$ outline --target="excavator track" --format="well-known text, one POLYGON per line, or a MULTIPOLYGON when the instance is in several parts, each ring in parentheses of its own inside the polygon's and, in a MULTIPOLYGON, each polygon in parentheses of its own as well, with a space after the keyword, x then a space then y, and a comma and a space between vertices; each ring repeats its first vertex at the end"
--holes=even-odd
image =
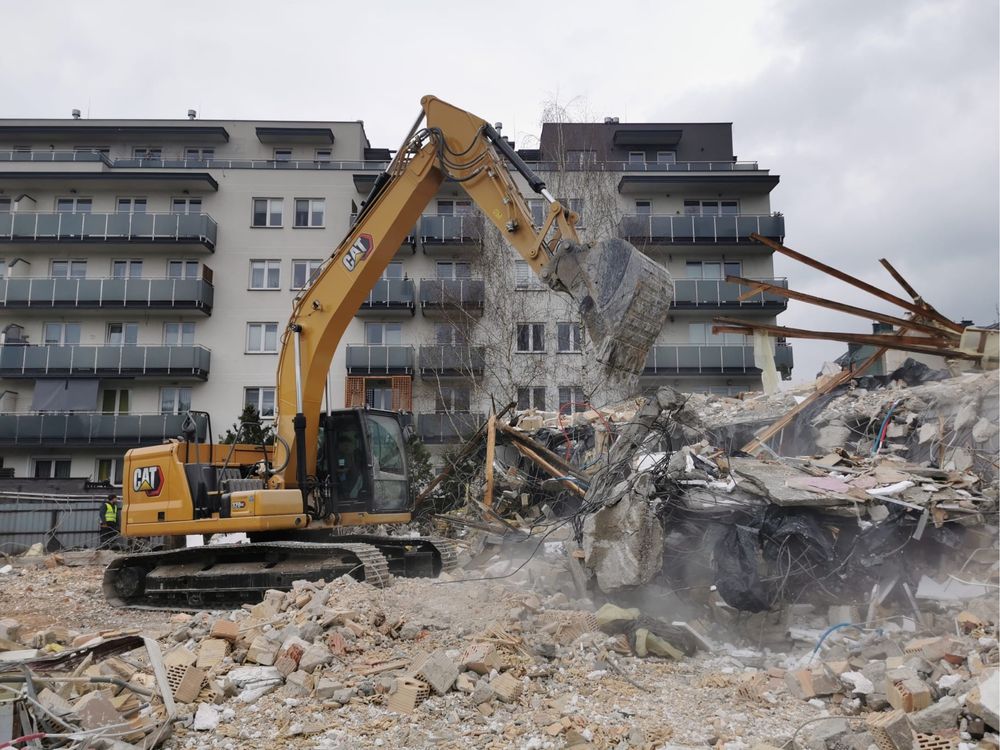
POLYGON ((246 544, 212 545, 169 551, 126 555, 112 562, 105 571, 103 589, 106 600, 114 606, 159 610, 195 610, 235 608, 246 602, 260 602, 268 589, 289 590, 295 580, 332 580, 347 573, 378 587, 388 586, 392 578, 388 561, 375 546, 359 542, 317 543, 290 541, 246 544))
POLYGON ((388 586, 393 576, 432 577, 454 569, 457 563, 457 547, 452 541, 437 537, 417 537, 333 534, 325 532, 310 535, 311 541, 267 540, 244 544, 212 545, 169 551, 126 555, 112 562, 105 571, 103 589, 106 600, 114 606, 156 610, 197 610, 233 608, 260 601, 268 589, 288 590, 295 580, 331 580, 346 573, 378 587, 388 586))

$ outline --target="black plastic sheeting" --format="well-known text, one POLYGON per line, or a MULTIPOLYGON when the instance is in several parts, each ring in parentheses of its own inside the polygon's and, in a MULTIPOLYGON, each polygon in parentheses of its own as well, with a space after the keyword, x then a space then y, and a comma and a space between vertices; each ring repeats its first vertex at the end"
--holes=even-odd
POLYGON ((879 524, 860 530, 855 520, 832 522, 807 509, 786 509, 768 505, 745 522, 730 525, 716 543, 713 556, 717 591, 726 603, 743 612, 765 612, 780 603, 799 601, 831 603, 867 599, 875 583, 894 580, 915 586, 923 573, 937 570, 944 556, 962 548, 965 528, 952 525, 935 526, 928 522, 919 540, 912 538, 918 526, 920 513, 900 507, 892 509, 889 516, 879 524))

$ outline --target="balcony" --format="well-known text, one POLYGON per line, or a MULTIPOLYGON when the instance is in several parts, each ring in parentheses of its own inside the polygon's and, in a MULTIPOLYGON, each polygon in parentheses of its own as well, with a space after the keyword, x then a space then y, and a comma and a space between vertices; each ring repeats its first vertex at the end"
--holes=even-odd
POLYGON ((413 280, 407 279, 383 279, 378 281, 355 315, 362 317, 400 317, 413 316, 415 312, 415 286, 413 280))
POLYGON ((164 310, 177 311, 192 310, 211 315, 214 297, 214 289, 210 279, 210 270, 206 268, 206 278, 198 279, 120 279, 104 278, 98 279, 76 278, 16 278, 0 279, 0 309, 37 309, 164 310))
MULTIPOLYGON (((182 414, 135 414, 123 415, 75 412, 64 413, 0 414, 0 446, 105 446, 124 448, 160 443, 164 440, 182 435, 182 425, 187 415, 182 414)), ((207 421, 204 416, 195 415, 203 441, 207 435, 207 421)))
POLYGON ((429 444, 439 444, 465 442, 473 435, 485 419, 485 415, 480 413, 460 412, 439 412, 437 413, 422 413, 417 416, 417 432, 422 442, 429 444))
MULTIPOLYGON (((739 297, 753 288, 727 282, 720 279, 675 279, 675 291, 672 307, 679 310, 708 308, 719 309, 762 310, 774 314, 787 309, 788 299, 772 292, 761 292, 743 300, 739 297)), ((759 279, 776 286, 787 287, 787 279, 781 278, 759 279)))
POLYGON ((764 248, 749 238, 752 232, 781 242, 784 236, 784 218, 780 215, 737 215, 715 216, 647 215, 625 215, 619 224, 619 236, 641 248, 667 247, 678 245, 707 244, 737 244, 750 243, 758 247, 764 248))
POLYGON ((425 315, 445 316, 450 312, 465 315, 482 315, 484 306, 485 290, 484 279, 470 278, 448 279, 426 278, 420 280, 420 306, 425 315))
POLYGON ((217 224, 208 214, 102 213, 52 213, 19 212, 15 213, 0 213, 0 241, 15 242, 78 242, 199 244, 214 251, 217 234, 217 224))
POLYGON ((352 345, 347 347, 346 357, 347 363, 347 370, 349 375, 412 375, 414 367, 414 348, 410 346, 378 346, 352 345))
POLYGON ((761 172, 756 161, 699 161, 657 162, 601 161, 583 162, 579 161, 562 163, 551 161, 545 162, 532 162, 527 165, 537 172, 649 172, 653 173, 676 172, 723 172, 761 172))
POLYGON ((425 215, 421 217, 418 228, 421 243, 425 254, 430 256, 468 254, 481 249, 484 223, 482 215, 477 212, 473 214, 451 215, 425 215))
MULTIPOLYGON (((743 345, 689 344, 685 345, 655 345, 647 355, 643 376, 730 375, 755 375, 760 373, 754 362, 753 346, 743 345)), ((791 370, 791 347, 784 345, 778 345, 775 360, 779 370, 784 366, 791 370)))
POLYGON ((0 376, 29 378, 40 377, 164 377, 207 380, 210 369, 210 350, 201 346, 93 346, 67 345, 29 345, 7 344, 0 347, 0 376))
POLYGON ((440 345, 438 346, 421 346, 419 350, 419 363, 421 376, 426 379, 432 379, 440 377, 472 377, 483 373, 485 364, 485 347, 462 345, 440 345))
POLYGON ((16 162, 57 163, 78 162, 100 163, 110 167, 112 163, 105 154, 95 150, 33 150, 21 149, 19 150, 8 150, 0 151, 0 162, 16 162))

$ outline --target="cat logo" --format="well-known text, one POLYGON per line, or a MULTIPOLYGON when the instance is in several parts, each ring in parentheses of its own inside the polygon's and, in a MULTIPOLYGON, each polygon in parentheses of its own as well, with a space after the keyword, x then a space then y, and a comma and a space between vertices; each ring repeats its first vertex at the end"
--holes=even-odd
POLYGON ((365 233, 360 235, 357 239, 344 255, 343 262, 348 271, 353 272, 357 266, 358 262, 365 259, 371 251, 373 247, 373 240, 370 234, 365 233))
POLYGON ((132 483, 133 491, 137 493, 144 492, 149 497, 157 497, 161 492, 163 485, 163 476, 160 466, 149 466, 141 467, 134 470, 132 483))

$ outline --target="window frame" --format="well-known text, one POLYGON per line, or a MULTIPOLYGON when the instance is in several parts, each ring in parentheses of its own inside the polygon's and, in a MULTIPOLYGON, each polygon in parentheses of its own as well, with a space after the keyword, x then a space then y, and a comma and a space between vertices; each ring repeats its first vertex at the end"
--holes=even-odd
POLYGON ((131 407, 133 403, 132 392, 132 388, 118 388, 114 387, 108 388, 106 387, 101 389, 100 396, 100 413, 104 415, 129 415, 131 412, 131 407), (114 407, 109 411, 104 404, 108 393, 114 393, 114 407), (126 402, 124 410, 122 408, 122 397, 124 393, 126 402))
POLYGON ((143 270, 143 259, 139 258, 112 258, 110 264, 110 271, 109 278, 122 280, 139 279, 143 278, 142 272, 143 270), (123 276, 116 275, 116 267, 123 263, 126 272, 123 276), (138 275, 132 275, 133 267, 138 267, 138 275))
POLYGON ((139 323, 132 321, 114 321, 106 323, 105 336, 105 345, 122 347, 129 346, 138 346, 139 330, 139 323), (116 344, 112 340, 112 328, 119 327, 120 331, 121 342, 116 344), (129 341, 129 332, 134 333, 134 341, 129 341))
POLYGON ((71 196, 56 196, 54 200, 55 213, 67 213, 71 214, 82 213, 88 214, 92 213, 93 207, 93 197, 69 195, 71 196), (60 210, 60 202, 71 201, 73 206, 71 211, 60 210), (86 204, 86 210, 80 210, 81 203, 86 204))
POLYGON ((677 164, 677 155, 675 150, 673 151, 668 150, 664 151, 656 151, 656 164, 677 164), (670 158, 663 158, 668 157, 670 158))
POLYGON ((95 457, 95 462, 94 477, 95 481, 106 481, 101 479, 102 469, 101 463, 110 462, 108 476, 107 480, 112 487, 121 487, 123 484, 124 456, 115 456, 95 457))
POLYGON ((547 391, 547 386, 517 386, 517 409, 522 410, 533 409, 537 411, 546 411, 547 391), (541 406, 538 405, 538 400, 539 391, 541 394, 541 406), (527 403, 522 407, 521 403, 527 403), (524 400, 521 396, 525 396, 524 400))
POLYGON ((471 387, 464 384, 441 383, 435 388, 434 395, 435 400, 434 413, 470 413, 472 401, 471 387), (456 401, 460 406, 465 408, 456 408, 456 401))
POLYGON ((524 354, 546 354, 545 327, 545 322, 520 322, 515 324, 515 353, 524 354), (527 336, 528 348, 521 348, 521 332, 523 328, 527 331, 527 336))
POLYGON ((273 386, 245 386, 244 389, 243 409, 248 405, 254 406, 261 420, 266 420, 271 421, 275 418, 276 406, 276 388, 273 386), (270 391, 270 399, 271 405, 269 414, 264 414, 264 405, 266 402, 265 393, 270 391), (252 402, 250 399, 250 393, 256 390, 256 400, 252 402))
POLYGON ((191 386, 160 386, 158 397, 158 410, 160 415, 178 415, 191 410, 193 403, 193 394, 191 386), (173 391, 173 402, 172 411, 163 411, 163 405, 164 401, 163 396, 167 391, 173 391), (185 390, 187 393, 188 403, 187 408, 182 412, 180 408, 182 401, 180 397, 185 390))
POLYGON ((74 259, 55 258, 50 259, 49 272, 50 278, 67 279, 82 278, 86 278, 87 259, 74 259), (67 271, 66 275, 56 275, 54 267, 55 263, 67 263, 67 271), (83 272, 82 276, 73 274, 75 264, 82 264, 83 272))
POLYGON ((557 409, 562 415, 581 413, 588 409, 582 405, 588 403, 585 391, 581 385, 559 385, 557 389, 558 402, 557 409), (572 404, 570 411, 563 411, 562 407, 567 404, 572 404), (565 398, 563 392, 569 390, 568 398, 565 398), (578 395, 583 398, 577 398, 578 395))
POLYGON ((314 151, 314 162, 319 163, 328 163, 332 162, 332 148, 316 148, 314 151), (325 155, 325 159, 322 155, 325 155))
POLYGON ((281 291, 281 259, 268 258, 250 259, 247 286, 247 291, 281 291), (255 264, 263 264, 263 286, 254 286, 254 280, 255 264), (275 286, 268 285, 272 269, 277 271, 276 279, 275 286))
POLYGON ((138 196, 130 196, 125 195, 121 196, 117 196, 115 200, 115 212, 119 214, 126 213, 131 215, 136 214, 144 215, 148 213, 149 203, 148 197, 138 196), (126 212, 122 210, 122 202, 127 202, 129 206, 126 212), (141 210, 136 210, 137 203, 142 205, 141 210))
POLYGON ((276 197, 256 196, 251 198, 251 228, 283 228, 284 213, 283 208, 284 198, 276 197), (258 201, 263 201, 265 205, 264 215, 265 223, 261 224, 256 223, 257 209, 256 205, 258 201), (277 213, 277 223, 272 223, 273 215, 277 213), (276 213, 274 210, 274 204, 279 208, 276 213))
POLYGON ((31 477, 36 478, 55 479, 72 478, 72 456, 62 455, 55 455, 53 456, 44 456, 30 457, 31 477), (39 461, 50 462, 52 471, 47 477, 37 477, 37 464, 39 461), (56 464, 62 462, 69 463, 69 468, 66 476, 62 477, 58 475, 56 464))
POLYGON ((629 151, 628 154, 627 164, 639 164, 646 165, 646 151, 629 151), (633 158, 638 157, 640 158, 633 158))
POLYGON ((293 259, 292 262, 291 290, 296 291, 305 289, 309 287, 323 266, 324 259, 293 259), (303 284, 299 285, 296 281, 296 267, 305 265, 305 280, 303 284), (311 264, 316 264, 314 268, 310 271, 311 264))
POLYGON ((166 266, 166 278, 173 280, 198 280, 201 278, 200 271, 200 262, 195 259, 168 259, 166 266), (171 276, 171 267, 175 265, 180 265, 181 269, 181 274, 177 276, 171 276), (188 276, 188 269, 192 264, 194 268, 194 275, 188 276))
POLYGON ((402 323, 394 321, 366 321, 364 327, 364 336, 365 346, 403 346, 403 335, 402 323), (399 339, 397 343, 387 343, 387 333, 390 327, 392 328, 391 334, 399 333, 399 339), (369 333, 377 330, 380 331, 379 341, 375 343, 370 340, 369 333))
POLYGON ((203 212, 203 198, 198 196, 173 196, 170 201, 170 213, 173 215, 201 215, 203 212), (183 204, 184 210, 180 211, 176 210, 177 204, 183 204), (197 206, 198 210, 196 211, 191 210, 192 206, 197 206))
POLYGON ((135 159, 155 161, 162 161, 163 157, 163 151, 162 147, 156 147, 148 146, 146 147, 133 147, 132 154, 132 158, 135 159))
POLYGON ((584 337, 583 326, 577 321, 561 321, 556 323, 556 354, 581 354, 583 350, 584 337), (569 348, 564 349, 561 347, 562 335, 562 330, 564 326, 568 326, 568 334, 569 348))
POLYGON ((326 198, 295 197, 293 200, 293 229, 321 229, 325 228, 326 209, 326 198), (306 224, 299 224, 299 202, 306 202, 307 206, 306 215, 306 224), (321 223, 316 224, 312 223, 314 219, 314 215, 316 211, 314 204, 319 204, 321 216, 320 215, 321 223))
POLYGON ((215 147, 206 147, 190 146, 184 148, 184 161, 207 161, 215 159, 215 147), (190 152, 196 152, 193 157, 190 152))
POLYGON ((285 163, 294 161, 294 148, 290 147, 274 147, 272 153, 273 161, 278 162, 285 163))
POLYGON ((245 348, 244 353, 250 355, 265 354, 263 355, 277 354, 280 346, 280 338, 278 326, 278 322, 274 321, 249 321, 246 323, 245 338, 245 348), (250 348, 251 329, 256 326, 260 326, 260 338, 261 350, 254 350, 250 348), (275 345, 273 350, 266 349, 267 331, 269 326, 274 326, 275 345))
POLYGON ((190 347, 195 345, 196 325, 193 321, 164 321, 162 328, 162 346, 186 346, 190 347), (176 333, 177 339, 177 343, 170 343, 169 338, 168 327, 175 326, 178 328, 176 333), (189 331, 190 335, 190 341, 185 344, 185 339, 189 331))
POLYGON ((82 338, 82 324, 75 321, 43 321, 42 340, 42 344, 48 346, 75 346, 80 345, 82 338), (59 342, 48 342, 47 330, 49 326, 60 326, 59 342), (76 326, 78 330, 80 340, 67 343, 66 338, 67 326, 76 326))

